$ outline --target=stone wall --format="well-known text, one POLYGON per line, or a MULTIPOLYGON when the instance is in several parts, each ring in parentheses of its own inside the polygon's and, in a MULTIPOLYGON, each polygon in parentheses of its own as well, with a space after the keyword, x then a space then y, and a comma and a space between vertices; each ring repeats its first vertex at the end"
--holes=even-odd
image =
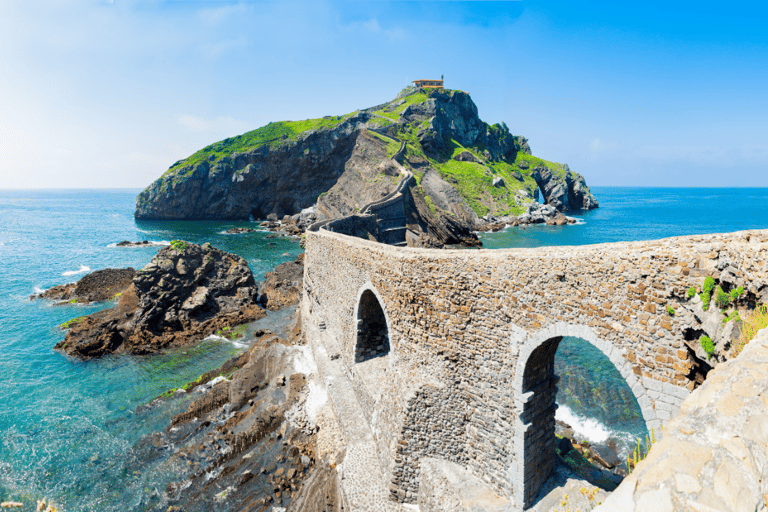
POLYGON ((328 350, 338 350, 378 441, 380 461, 392 482, 392 497, 411 502, 418 484, 418 459, 426 455, 459 462, 523 507, 538 483, 531 468, 541 465, 546 473, 547 439, 524 434, 540 425, 548 426, 554 416, 551 359, 562 336, 576 336, 593 343, 615 364, 635 394, 648 427, 658 432, 661 424, 673 416, 694 385, 689 375, 694 357, 685 343, 683 319, 667 314, 666 305, 676 308, 687 301, 686 290, 716 272, 719 261, 736 262, 743 273, 744 286, 754 294, 768 282, 768 231, 683 237, 647 242, 604 244, 592 246, 502 250, 433 250, 393 247, 322 230, 307 233, 304 300, 310 313, 306 321, 326 328, 339 345, 328 350), (368 371, 354 362, 357 327, 355 312, 363 289, 374 289, 387 319, 390 348, 386 363, 368 371), (415 414, 428 399, 430 414, 415 414), (464 420, 459 421, 450 415, 463 407, 464 420))
POLYGON ((648 455, 597 510, 634 512, 711 511, 765 511, 768 506, 768 393, 768 329, 763 329, 737 358, 717 367, 702 384, 682 403, 681 414, 666 425, 663 440, 655 444, 648 455))

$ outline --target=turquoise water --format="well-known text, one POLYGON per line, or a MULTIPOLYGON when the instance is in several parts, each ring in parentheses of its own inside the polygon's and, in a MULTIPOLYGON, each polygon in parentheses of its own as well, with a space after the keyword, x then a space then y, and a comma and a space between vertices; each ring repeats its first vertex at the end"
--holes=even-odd
MULTIPOLYGON (((167 390, 187 382, 229 358, 239 347, 228 342, 210 341, 195 349, 148 357, 120 356, 85 362, 69 358, 51 349, 65 335, 57 327, 63 321, 104 308, 110 304, 52 306, 49 302, 26 299, 36 290, 76 280, 90 270, 145 265, 159 248, 116 248, 109 245, 124 240, 207 242, 245 258, 259 281, 274 265, 293 259, 301 250, 296 242, 285 238, 266 239, 267 232, 225 236, 221 231, 235 226, 256 226, 247 222, 137 222, 132 218, 136 190, 48 191, 0 191, 0 366, 5 372, 0 384, 0 499, 52 497, 68 511, 157 510, 160 496, 181 468, 150 433, 166 429, 172 416, 188 406, 184 399, 137 413, 136 408, 167 390)), ((768 189, 621 189, 593 187, 602 208, 579 216, 585 223, 577 226, 516 228, 482 237, 486 247, 528 246, 591 243, 768 227, 768 189)), ((601 425, 583 423, 590 432, 603 427, 618 436, 640 434, 631 412, 621 417, 612 413, 633 405, 601 356, 566 340, 558 352, 558 374, 576 375, 560 382, 573 382, 559 401, 581 419, 592 418, 601 425), (608 395, 599 390, 615 388, 620 391, 608 395), (598 382, 593 388, 583 383, 598 382)))
POLYGON ((9 497, 38 499, 48 495, 67 510, 143 510, 174 479, 175 463, 136 442, 153 431, 166 429, 173 415, 187 408, 185 399, 136 415, 136 407, 171 389, 194 379, 231 357, 240 347, 227 342, 211 341, 195 348, 152 357, 119 356, 84 362, 69 358, 51 349, 65 335, 57 326, 64 321, 111 305, 107 304, 52 306, 50 302, 26 299, 37 290, 79 279, 88 270, 146 265, 160 247, 140 248, 109 247, 123 240, 211 242, 214 246, 244 256, 259 281, 274 265, 291 260, 301 252, 298 243, 285 238, 266 239, 268 231, 231 236, 220 233, 229 227, 256 225, 246 222, 135 222, 132 215, 136 190, 86 191, 0 191, 0 259, 3 268, 0 283, 0 368, 4 369, 0 393, 0 501, 9 497))
POLYGON ((579 219, 580 224, 564 226, 544 226, 540 225, 512 228, 496 233, 485 233, 480 236, 484 247, 490 249, 508 247, 533 247, 559 245, 584 245, 609 242, 647 240, 675 236, 736 231, 768 228, 768 188, 643 188, 621 187, 590 187, 601 207, 582 213, 568 215, 579 219))

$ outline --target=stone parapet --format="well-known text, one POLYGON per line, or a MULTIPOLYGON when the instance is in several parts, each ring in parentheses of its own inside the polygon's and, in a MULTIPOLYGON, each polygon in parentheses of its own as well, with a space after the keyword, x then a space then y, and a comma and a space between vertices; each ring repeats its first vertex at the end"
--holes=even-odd
POLYGON ((738 357, 716 368, 702 385, 683 401, 680 414, 666 425, 663 440, 655 444, 648 455, 597 510, 635 512, 708 511, 764 511, 768 505, 768 329, 763 329, 738 357))

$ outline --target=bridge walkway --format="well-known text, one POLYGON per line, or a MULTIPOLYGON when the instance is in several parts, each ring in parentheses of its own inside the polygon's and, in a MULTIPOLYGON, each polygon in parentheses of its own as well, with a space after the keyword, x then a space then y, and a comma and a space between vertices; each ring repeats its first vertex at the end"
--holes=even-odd
POLYGON ((332 336, 309 323, 306 327, 307 341, 313 353, 319 374, 324 380, 333 411, 343 435, 346 453, 342 463, 338 466, 341 492, 345 510, 357 512, 412 512, 419 509, 411 505, 404 505, 389 500, 389 484, 381 468, 375 440, 340 359, 331 360, 329 352, 336 353, 337 342, 332 336))

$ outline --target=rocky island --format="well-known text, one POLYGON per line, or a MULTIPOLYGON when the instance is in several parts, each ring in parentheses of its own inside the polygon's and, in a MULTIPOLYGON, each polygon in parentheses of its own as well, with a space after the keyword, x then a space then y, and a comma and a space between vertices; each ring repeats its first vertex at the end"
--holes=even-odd
POLYGON ((311 222, 336 219, 359 213, 399 192, 403 199, 398 225, 386 228, 402 230, 401 242, 411 246, 480 245, 473 232, 504 224, 543 222, 565 223, 561 213, 596 208, 598 204, 582 176, 564 165, 534 157, 526 137, 512 135, 505 123, 491 125, 481 120, 469 94, 464 91, 407 87, 392 101, 344 115, 299 121, 274 122, 250 132, 212 144, 175 164, 136 198, 136 219, 263 219, 270 216, 303 229, 311 222), (552 210, 537 211, 539 194, 552 210))

